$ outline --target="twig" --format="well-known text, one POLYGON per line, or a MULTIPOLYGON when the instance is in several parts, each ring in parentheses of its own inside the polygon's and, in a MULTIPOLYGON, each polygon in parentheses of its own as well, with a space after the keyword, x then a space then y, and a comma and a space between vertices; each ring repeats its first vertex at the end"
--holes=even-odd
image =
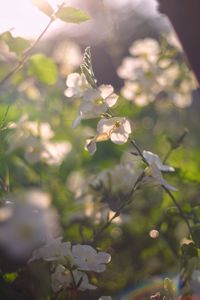
POLYGON ((189 231, 191 236, 192 236, 192 229, 188 220, 183 211, 181 207, 174 196, 171 192, 171 191, 167 189, 163 184, 162 187, 165 192, 166 192, 173 202, 175 206, 176 206, 178 210, 180 215, 187 225, 189 231))
POLYGON ((117 218, 125 207, 133 202, 134 198, 133 200, 132 197, 133 195, 139 187, 139 184, 142 180, 145 174, 144 170, 139 177, 137 179, 133 187, 130 192, 126 195, 126 199, 125 200, 120 206, 115 213, 100 229, 95 235, 93 238, 92 243, 96 242, 96 241, 103 232, 109 227, 113 220, 117 218))
POLYGON ((176 141, 170 141, 170 148, 165 156, 163 160, 163 163, 167 163, 166 162, 174 150, 178 148, 183 142, 183 141, 188 133, 188 129, 186 128, 185 127, 184 131, 176 141))
POLYGON ((16 73, 22 68, 28 59, 31 52, 37 45, 38 43, 44 35, 52 23, 53 23, 54 19, 51 19, 43 31, 36 40, 33 44, 24 54, 22 58, 14 68, 0 81, 0 87, 4 85, 4 83, 8 80, 16 73))
MULTIPOLYGON (((47 25, 38 37, 34 42, 24 53, 22 57, 22 58, 12 70, 0 81, 0 87, 4 85, 4 83, 8 80, 16 73, 22 68, 27 61, 33 49, 37 46, 39 42, 45 34, 51 25, 56 19, 55 14, 56 16, 56 13, 51 16, 50 20, 47 25)), ((59 9, 64 6, 64 3, 63 3, 59 6, 58 10, 59 9)))

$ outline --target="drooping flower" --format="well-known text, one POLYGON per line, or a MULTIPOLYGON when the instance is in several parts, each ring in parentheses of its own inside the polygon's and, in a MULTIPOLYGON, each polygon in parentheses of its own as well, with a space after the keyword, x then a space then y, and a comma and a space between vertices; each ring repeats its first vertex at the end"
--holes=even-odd
POLYGON ((153 181, 153 183, 163 186, 167 189, 173 191, 177 191, 177 189, 169 184, 168 183, 163 177, 162 174, 157 165, 154 161, 153 163, 150 164, 148 168, 147 166, 146 172, 145 172, 147 176, 145 179, 146 179, 146 182, 153 181))
POLYGON ((172 172, 176 170, 172 167, 167 165, 164 165, 158 155, 153 153, 149 151, 144 150, 143 153, 143 155, 147 162, 151 165, 153 163, 155 163, 158 169, 161 171, 172 172))
POLYGON ((103 272, 107 269, 106 268, 105 264, 109 263, 111 259, 111 257, 108 253, 104 252, 97 252, 95 249, 88 245, 75 245, 73 246, 72 247, 72 251, 75 265, 77 265, 78 269, 86 271, 103 272))

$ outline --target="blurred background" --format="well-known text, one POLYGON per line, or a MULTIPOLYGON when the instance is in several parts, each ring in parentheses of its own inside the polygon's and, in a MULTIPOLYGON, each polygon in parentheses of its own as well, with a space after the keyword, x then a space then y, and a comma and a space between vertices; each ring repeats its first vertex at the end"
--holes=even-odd
MULTIPOLYGON (((94 230, 100 228, 105 222, 107 215, 111 216, 116 209, 118 194, 123 194, 124 186, 119 189, 111 171, 128 159, 127 155, 135 150, 129 145, 118 146, 110 142, 100 143, 94 156, 90 156, 84 149, 85 140, 95 134, 97 120, 85 120, 76 130, 72 129, 72 123, 76 116, 79 102, 65 96, 67 76, 71 73, 80 71, 84 50, 87 46, 91 47, 93 68, 98 84, 111 84, 120 96, 114 110, 116 115, 127 117, 132 122, 133 134, 141 148, 155 153, 164 158, 175 142, 184 134, 184 138, 166 162, 175 168, 175 173, 166 174, 165 178, 178 189, 176 197, 186 215, 198 225, 200 221, 199 192, 200 173, 199 100, 197 85, 180 45, 167 18, 158 13, 157 3, 153 0, 72 0, 66 4, 85 10, 92 19, 82 24, 67 24, 56 20, 31 54, 32 55, 25 65, 0 87, 0 133, 1 137, 0 160, 0 173, 1 197, 0 220, 1 282, 7 283, 0 290, 4 298, 0 299, 30 299, 45 300, 49 299, 49 286, 46 263, 41 267, 36 264, 27 267, 26 262, 35 247, 41 244, 45 236, 64 236, 64 240, 74 243, 87 243, 92 237, 94 230), (109 196, 93 182, 105 170, 111 174, 111 188, 109 196), (22 227, 32 229, 28 236, 21 231, 22 227), (33 214, 37 207, 37 217, 33 214)), ((177 293, 180 289, 177 278, 181 268, 180 255, 180 247, 188 233, 188 229, 168 196, 158 187, 146 186, 134 195, 134 201, 97 240, 97 246, 112 255, 112 260, 105 273, 92 277, 93 282, 99 286, 98 290, 83 293, 80 299, 97 299, 102 295, 111 295, 115 300, 146 299, 162 288, 162 278, 167 277, 173 278, 177 293)), ((38 36, 48 23, 48 17, 40 11, 28 0, 8 0, 0 5, 0 83, 20 59, 22 54, 38 36)), ((55 9, 58 1, 48 0, 55 9)), ((123 174, 119 174, 119 181, 123 180, 123 174)))

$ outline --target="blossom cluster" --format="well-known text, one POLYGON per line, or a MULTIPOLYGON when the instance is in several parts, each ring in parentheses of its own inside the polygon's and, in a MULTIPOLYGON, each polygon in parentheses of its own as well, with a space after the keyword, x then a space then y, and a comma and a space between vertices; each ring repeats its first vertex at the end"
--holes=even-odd
POLYGON ((100 251, 96 251, 92 246, 88 245, 71 245, 71 242, 62 242, 62 238, 58 238, 53 240, 52 240, 44 246, 36 249, 33 253, 31 258, 28 262, 32 262, 36 260, 42 259, 46 261, 54 263, 54 271, 51 275, 52 284, 52 288, 54 292, 58 292, 63 289, 72 288, 77 289, 81 291, 88 290, 86 289, 92 290, 96 288, 96 286, 90 283, 88 277, 87 272, 95 272, 100 273, 106 271, 106 264, 110 262, 111 257, 108 253, 100 251))
POLYGON ((49 123, 44 122, 30 121, 27 115, 23 115, 18 122, 14 123, 10 123, 8 127, 11 131, 8 137, 8 142, 9 146, 7 152, 10 153, 17 149, 24 149, 24 156, 25 160, 31 164, 39 162, 43 162, 49 165, 59 165, 64 159, 66 155, 70 152, 72 147, 70 143, 66 141, 60 141, 58 142, 50 140, 54 137, 54 133, 49 123))
POLYGON ((158 155, 153 153, 149 151, 143 150, 143 156, 146 161, 147 167, 142 161, 141 157, 130 154, 124 154, 121 160, 121 164, 117 165, 113 168, 104 170, 91 178, 90 185, 94 191, 100 191, 112 210, 116 210, 117 206, 118 205, 123 203, 125 197, 130 194, 134 187, 137 188, 149 184, 157 186, 163 186, 167 189, 173 191, 177 191, 177 189, 169 184, 162 176, 162 172, 174 172, 175 170, 173 167, 163 164, 161 160, 158 155), (114 195, 114 203, 108 199, 113 199, 114 195), (121 202, 117 204, 117 198, 121 202))
POLYGON ((73 127, 76 128, 80 124, 81 120, 84 120, 96 118, 100 118, 97 124, 97 133, 94 137, 87 139, 85 147, 92 155, 96 152, 96 143, 99 142, 105 141, 110 139, 113 143, 118 144, 122 144, 126 143, 128 139, 131 132, 131 125, 129 121, 124 117, 113 117, 110 113, 110 108, 116 104, 118 97, 114 92, 113 86, 109 85, 102 85, 98 87, 93 88, 88 81, 84 73, 79 74, 77 73, 73 73, 68 76, 66 82, 67 88, 65 91, 65 96, 70 97, 81 100, 80 104, 77 118, 73 121, 73 127))
MULTIPOLYGON (((87 59, 85 67, 88 71, 84 74, 84 68, 82 68, 82 74, 74 73, 68 75, 66 82, 67 88, 64 95, 75 100, 79 99, 80 103, 77 117, 73 123, 74 128, 80 124, 81 120, 97 118, 100 118, 97 124, 96 135, 86 140, 85 149, 93 155, 96 151, 98 142, 110 140, 116 144, 123 144, 130 140, 129 136, 132 131, 130 121, 123 117, 114 116, 110 108, 116 104, 118 97, 114 92, 113 87, 108 85, 97 86, 97 81, 94 76, 91 61, 90 52, 86 51, 84 55, 87 59)), ((106 199, 110 209, 114 211, 118 210, 124 200, 124 197, 131 196, 135 189, 142 185, 149 183, 162 186, 168 190, 175 191, 177 190, 167 182, 162 176, 162 172, 173 172, 174 168, 163 164, 159 156, 149 151, 144 151, 133 159, 134 154, 128 155, 128 158, 124 159, 121 164, 112 169, 108 169, 103 171, 99 174, 91 179, 90 185, 94 191, 101 191, 103 199, 106 199), (113 196, 117 196, 113 202, 113 196), (117 204, 116 198, 119 200, 117 204)), ((143 47, 139 41, 132 50, 133 55, 138 56, 136 63, 138 74, 133 75, 137 79, 141 71, 140 64, 150 64, 155 65, 159 58, 160 50, 159 45, 154 41, 149 38, 146 42, 148 47, 143 47)), ((133 70, 131 68, 128 72, 122 68, 120 73, 127 77, 131 76, 133 70)), ((128 68, 132 65, 127 64, 128 68)))
POLYGON ((151 38, 147 38, 135 41, 130 47, 129 50, 130 56, 124 58, 117 71, 119 77, 124 78, 124 85, 121 90, 122 95, 128 100, 133 102, 137 105, 144 106, 156 100, 160 100, 162 99, 172 101, 177 107, 185 107, 190 105, 192 101, 192 91, 195 87, 195 82, 193 77, 180 57, 181 63, 179 63, 174 59, 180 51, 170 37, 168 43, 156 40, 151 38))

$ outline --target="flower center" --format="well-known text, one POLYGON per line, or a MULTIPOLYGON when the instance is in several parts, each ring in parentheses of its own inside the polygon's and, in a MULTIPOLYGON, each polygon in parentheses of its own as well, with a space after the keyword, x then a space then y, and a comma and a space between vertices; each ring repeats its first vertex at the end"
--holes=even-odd
POLYGON ((114 126, 115 128, 119 128, 121 126, 121 122, 119 121, 117 121, 114 126))
POLYGON ((100 105, 104 103, 102 98, 99 98, 95 100, 95 104, 100 105))

